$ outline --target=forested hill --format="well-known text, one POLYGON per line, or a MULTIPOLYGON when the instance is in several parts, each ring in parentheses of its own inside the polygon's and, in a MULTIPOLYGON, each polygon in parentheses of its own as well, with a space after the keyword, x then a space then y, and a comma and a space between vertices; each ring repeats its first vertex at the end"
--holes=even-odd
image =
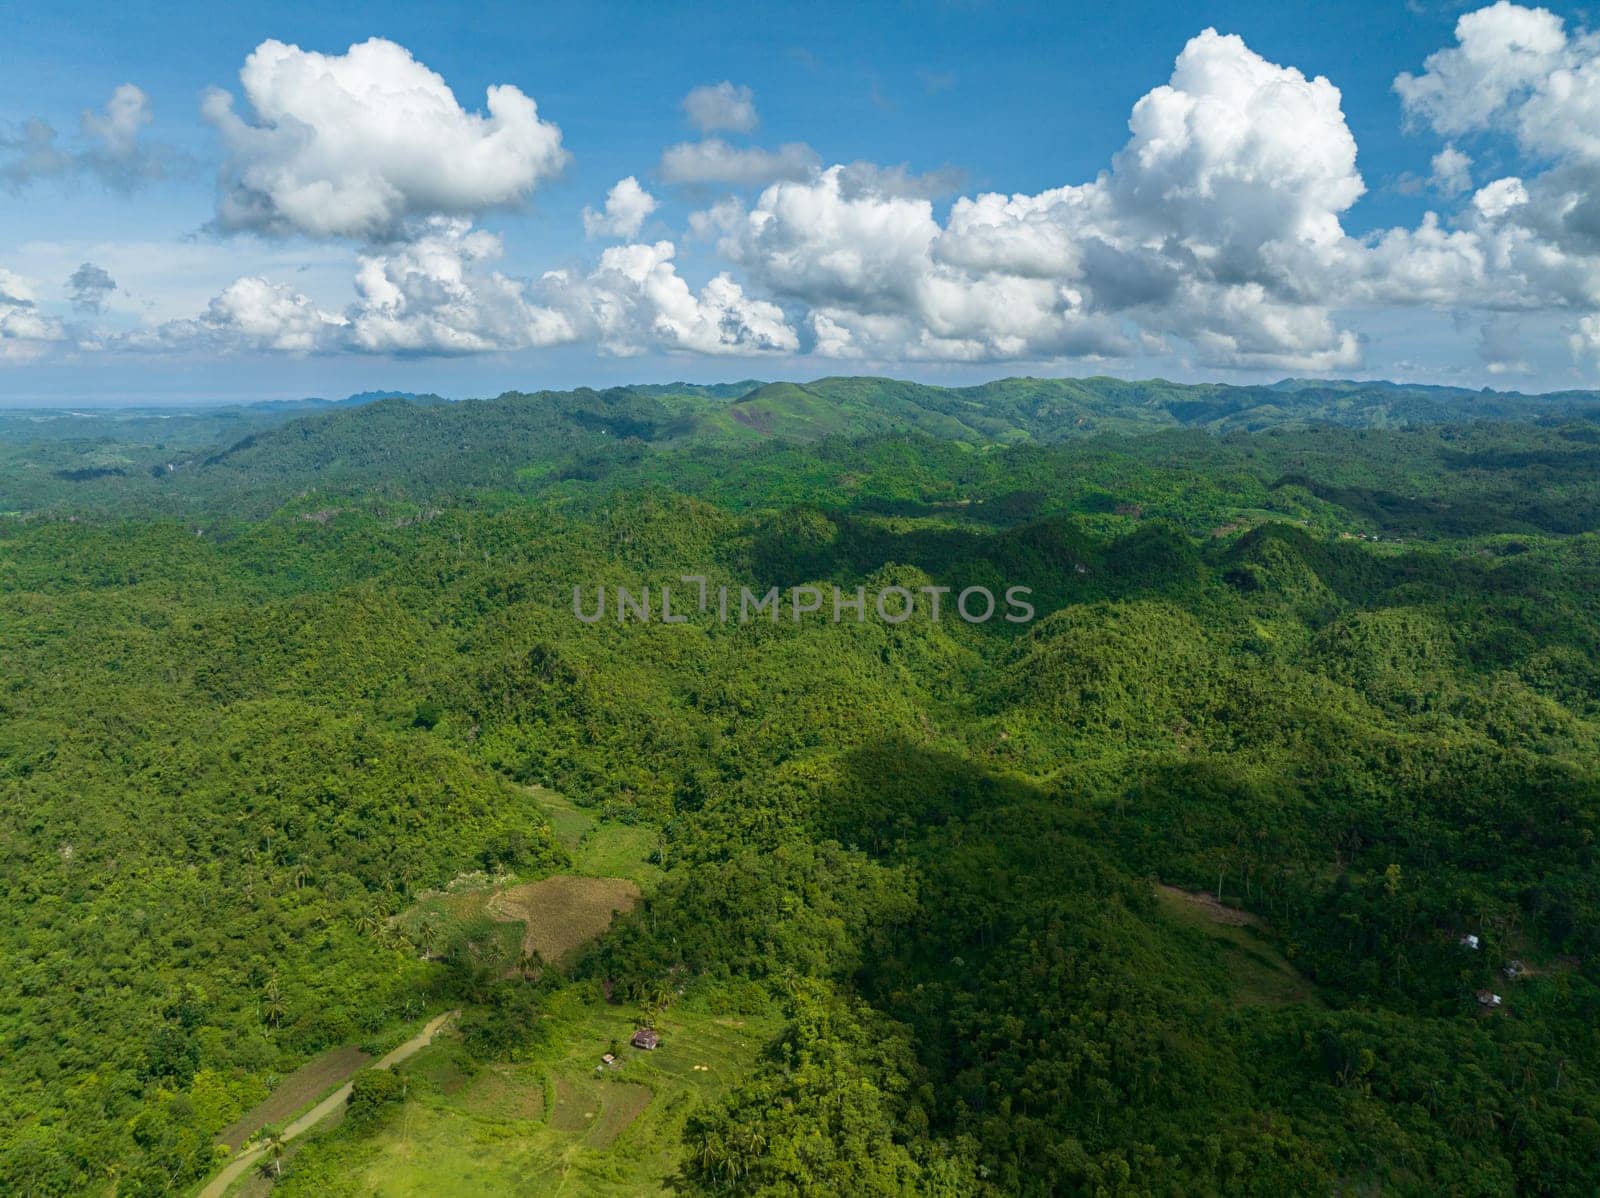
POLYGON ((1539 396, 1386 383, 1289 380, 1270 386, 1187 385, 1155 380, 1012 378, 960 389, 878 378, 832 377, 805 383, 668 384, 507 394, 489 400, 446 402, 435 396, 385 395, 183 412, 0 413, 0 512, 128 510, 261 514, 303 489, 378 486, 412 498, 470 489, 527 490, 609 469, 647 454, 906 433, 977 447, 1052 443, 1093 434, 1131 434, 1188 429, 1217 433, 1333 427, 1360 429, 1454 425, 1467 422, 1591 418, 1600 412, 1600 393, 1575 391, 1539 396))
POLYGON ((1574 1195, 1600 1194, 1600 432, 1590 395, 1539 399, 1336 382, 1246 388, 1017 379, 959 391, 863 379, 516 394, 478 403, 395 397, 313 409, 100 417, 93 436, 10 436, 1 471, 0 559, 0 1196, 143 1198, 195 1193, 224 1156, 333 1088, 330 1063, 367 1061, 453 1009, 458 1026, 387 1079, 357 1074, 347 1117, 291 1144, 277 1198, 385 1193, 1002 1198, 1066 1195, 1574 1195), (574 619, 572 587, 658 587, 691 574, 736 588, 1032 589, 1032 623, 932 618, 722 621, 712 605, 677 623, 574 619), (640 1022, 661 1032, 659 1051, 629 1047, 640 1022))

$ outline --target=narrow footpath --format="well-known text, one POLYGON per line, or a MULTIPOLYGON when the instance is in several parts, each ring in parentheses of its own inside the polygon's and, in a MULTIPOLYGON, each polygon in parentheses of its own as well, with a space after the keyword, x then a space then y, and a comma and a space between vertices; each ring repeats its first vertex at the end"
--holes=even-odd
MULTIPOLYGON (((282 1132, 282 1138, 286 1143, 307 1131, 347 1103, 351 1090, 351 1080, 347 1077, 342 1085, 306 1112, 286 1125, 282 1132)), ((222 1170, 198 1192, 197 1198, 222 1198, 233 1183, 266 1154, 266 1146, 258 1145, 232 1158, 222 1170)), ((435 1017, 426 1024, 421 1031, 382 1057, 372 1068, 387 1069, 407 1059, 431 1043, 438 1033, 460 1011, 452 1010, 435 1017)))

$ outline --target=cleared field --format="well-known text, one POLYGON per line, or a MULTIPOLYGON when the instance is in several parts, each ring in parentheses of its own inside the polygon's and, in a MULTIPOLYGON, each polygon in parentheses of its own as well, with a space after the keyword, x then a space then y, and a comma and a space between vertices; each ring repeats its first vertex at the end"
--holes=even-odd
POLYGON ((328 1092, 370 1061, 369 1055, 357 1046, 343 1046, 323 1053, 284 1077, 267 1099, 243 1114, 232 1124, 217 1133, 216 1142, 237 1148, 266 1126, 280 1123, 328 1092))
POLYGON ((624 1082, 615 1082, 602 1088, 602 1099, 599 1110, 589 1129, 585 1144, 596 1149, 608 1149, 643 1112, 653 1097, 653 1091, 646 1086, 624 1082))
POLYGON ((1236 926, 1260 926, 1263 920, 1248 911, 1224 905, 1207 892, 1185 890, 1159 883, 1156 888, 1159 896, 1165 902, 1186 904, 1212 923, 1236 926))
POLYGON ((544 961, 555 963, 583 944, 604 932, 616 913, 631 911, 641 897, 639 887, 629 879, 576 877, 563 875, 517 886, 496 893, 486 901, 484 910, 496 919, 524 924, 522 947, 525 952, 537 951, 544 961))
POLYGON ((493 1066, 486 1068, 460 1091, 460 1106, 466 1114, 482 1118, 519 1121, 537 1121, 543 1119, 545 1102, 543 1085, 531 1085, 526 1075, 514 1073, 505 1067, 493 1066))
POLYGON ((555 963, 583 943, 603 933, 616 913, 630 911, 664 873, 648 860, 657 846, 657 831, 651 827, 608 822, 555 791, 533 786, 529 793, 539 802, 555 833, 573 857, 573 873, 508 887, 486 874, 462 875, 445 888, 424 895, 413 907, 392 919, 395 926, 426 952, 437 952, 460 926, 484 915, 504 923, 522 923, 521 948, 538 952, 545 961, 555 963))
POLYGON ((1195 927, 1208 936, 1232 980, 1234 1001, 1244 1006, 1278 1006, 1300 1002, 1322 1003, 1313 984, 1299 973, 1262 935, 1263 920, 1249 912, 1219 904, 1211 895, 1158 884, 1155 895, 1165 913, 1174 920, 1195 927))
POLYGON ((642 895, 639 885, 629 878, 559 875, 534 882, 498 887, 491 885, 428 896, 396 919, 396 925, 416 943, 433 952, 448 941, 453 930, 482 915, 503 924, 505 935, 524 952, 536 951, 544 961, 554 964, 585 943, 603 933, 617 913, 632 911, 642 895))
POLYGON ((442 1038, 407 1064, 413 1094, 391 1124, 364 1136, 347 1127, 331 1130, 307 1144, 274 1192, 276 1198, 477 1198, 489 1194, 562 1194, 615 1198, 672 1193, 667 1180, 676 1170, 683 1124, 693 1111, 718 1100, 749 1070, 760 1048, 776 1030, 776 1019, 720 1016, 697 1010, 671 1008, 661 1021, 662 1047, 650 1053, 623 1046, 620 1069, 599 1069, 600 1057, 615 1040, 624 1044, 636 1024, 629 1008, 607 1005, 577 985, 551 997, 549 1040, 534 1060, 518 1065, 473 1065, 459 1045, 442 1038))
POLYGON ((597 823, 597 817, 589 810, 578 806, 564 794, 539 786, 533 786, 528 789, 544 811, 558 840, 571 852, 577 849, 585 836, 597 823))
POLYGON ((549 1125, 557 1131, 570 1132, 582 1132, 587 1130, 599 1102, 589 1093, 587 1085, 581 1090, 567 1077, 557 1077, 554 1082, 555 1101, 549 1116, 549 1125))
POLYGON ((655 847, 657 834, 655 828, 606 823, 598 825, 585 837, 576 854, 577 872, 595 876, 619 876, 629 878, 648 891, 663 875, 663 871, 647 860, 655 847))
POLYGON ((643 825, 630 825, 601 820, 594 811, 577 805, 565 795, 540 787, 532 787, 531 793, 541 806, 557 837, 573 857, 573 872, 584 876, 630 878, 648 892, 663 875, 661 868, 649 860, 656 847, 656 829, 643 825))

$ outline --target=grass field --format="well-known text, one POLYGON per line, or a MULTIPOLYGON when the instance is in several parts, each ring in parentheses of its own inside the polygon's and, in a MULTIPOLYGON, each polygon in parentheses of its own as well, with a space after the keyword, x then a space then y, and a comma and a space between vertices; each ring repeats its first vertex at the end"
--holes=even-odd
POLYGON ((1158 886, 1155 893, 1163 911, 1173 920, 1194 927, 1210 938, 1218 958, 1228 971, 1234 986, 1234 1001, 1244 1006, 1276 1006, 1302 1002, 1321 1003, 1314 986, 1260 933, 1261 919, 1247 912, 1221 905, 1202 892, 1183 891, 1169 886, 1158 886))
POLYGON ((317 1133, 296 1156, 274 1192, 284 1198, 477 1198, 483 1194, 631 1196, 669 1193, 668 1180, 676 1170, 683 1124, 692 1111, 721 1097, 749 1070, 760 1048, 776 1030, 776 1020, 765 1016, 716 1015, 691 1003, 671 1008, 659 1022, 662 1046, 651 1053, 626 1046, 636 1023, 632 1009, 601 1002, 587 985, 575 985, 551 997, 547 1042, 527 1064, 481 1065, 471 1061, 458 1041, 442 1038, 403 1066, 412 1094, 387 1125, 366 1135, 346 1126, 317 1133), (599 1057, 619 1045, 620 1068, 602 1068, 599 1057))
POLYGON ((648 860, 655 847, 655 831, 649 827, 602 821, 592 810, 580 807, 563 794, 540 787, 532 787, 532 793, 543 809, 556 836, 573 856, 575 874, 593 877, 623 877, 635 882, 648 893, 663 875, 663 871, 648 860))

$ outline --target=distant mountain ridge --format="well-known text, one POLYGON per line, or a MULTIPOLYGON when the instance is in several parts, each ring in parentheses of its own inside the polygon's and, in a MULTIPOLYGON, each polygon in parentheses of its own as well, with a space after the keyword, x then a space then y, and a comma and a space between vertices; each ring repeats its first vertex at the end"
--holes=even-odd
POLYGON ((831 376, 804 382, 746 380, 717 384, 672 383, 503 394, 495 398, 456 401, 404 392, 366 392, 337 401, 310 399, 172 413, 93 413, 59 421, 40 413, 0 413, 0 511, 29 510, 63 502, 113 503, 120 497, 165 495, 184 507, 210 496, 280 495, 298 489, 382 484, 413 492, 517 486, 533 477, 582 479, 641 453, 912 434, 976 448, 1057 442, 1101 434, 1139 435, 1189 429, 1221 434, 1330 427, 1384 428, 1600 416, 1600 392, 1572 391, 1537 396, 1381 381, 1285 379, 1268 385, 1192 384, 1111 378, 1007 378, 962 388, 877 377, 831 376))
POLYGON ((1600 410, 1600 392, 1570 391, 1538 396, 1401 383, 1286 379, 1271 385, 1181 384, 1159 379, 1131 381, 1107 377, 1075 379, 1009 378, 969 387, 949 388, 882 378, 829 377, 806 383, 769 383, 739 398, 730 415, 745 427, 774 436, 809 437, 913 428, 936 436, 984 441, 1047 440, 1102 431, 1149 431, 1164 427, 1200 427, 1219 432, 1328 424, 1352 427, 1385 427, 1484 420, 1522 420, 1600 410))

